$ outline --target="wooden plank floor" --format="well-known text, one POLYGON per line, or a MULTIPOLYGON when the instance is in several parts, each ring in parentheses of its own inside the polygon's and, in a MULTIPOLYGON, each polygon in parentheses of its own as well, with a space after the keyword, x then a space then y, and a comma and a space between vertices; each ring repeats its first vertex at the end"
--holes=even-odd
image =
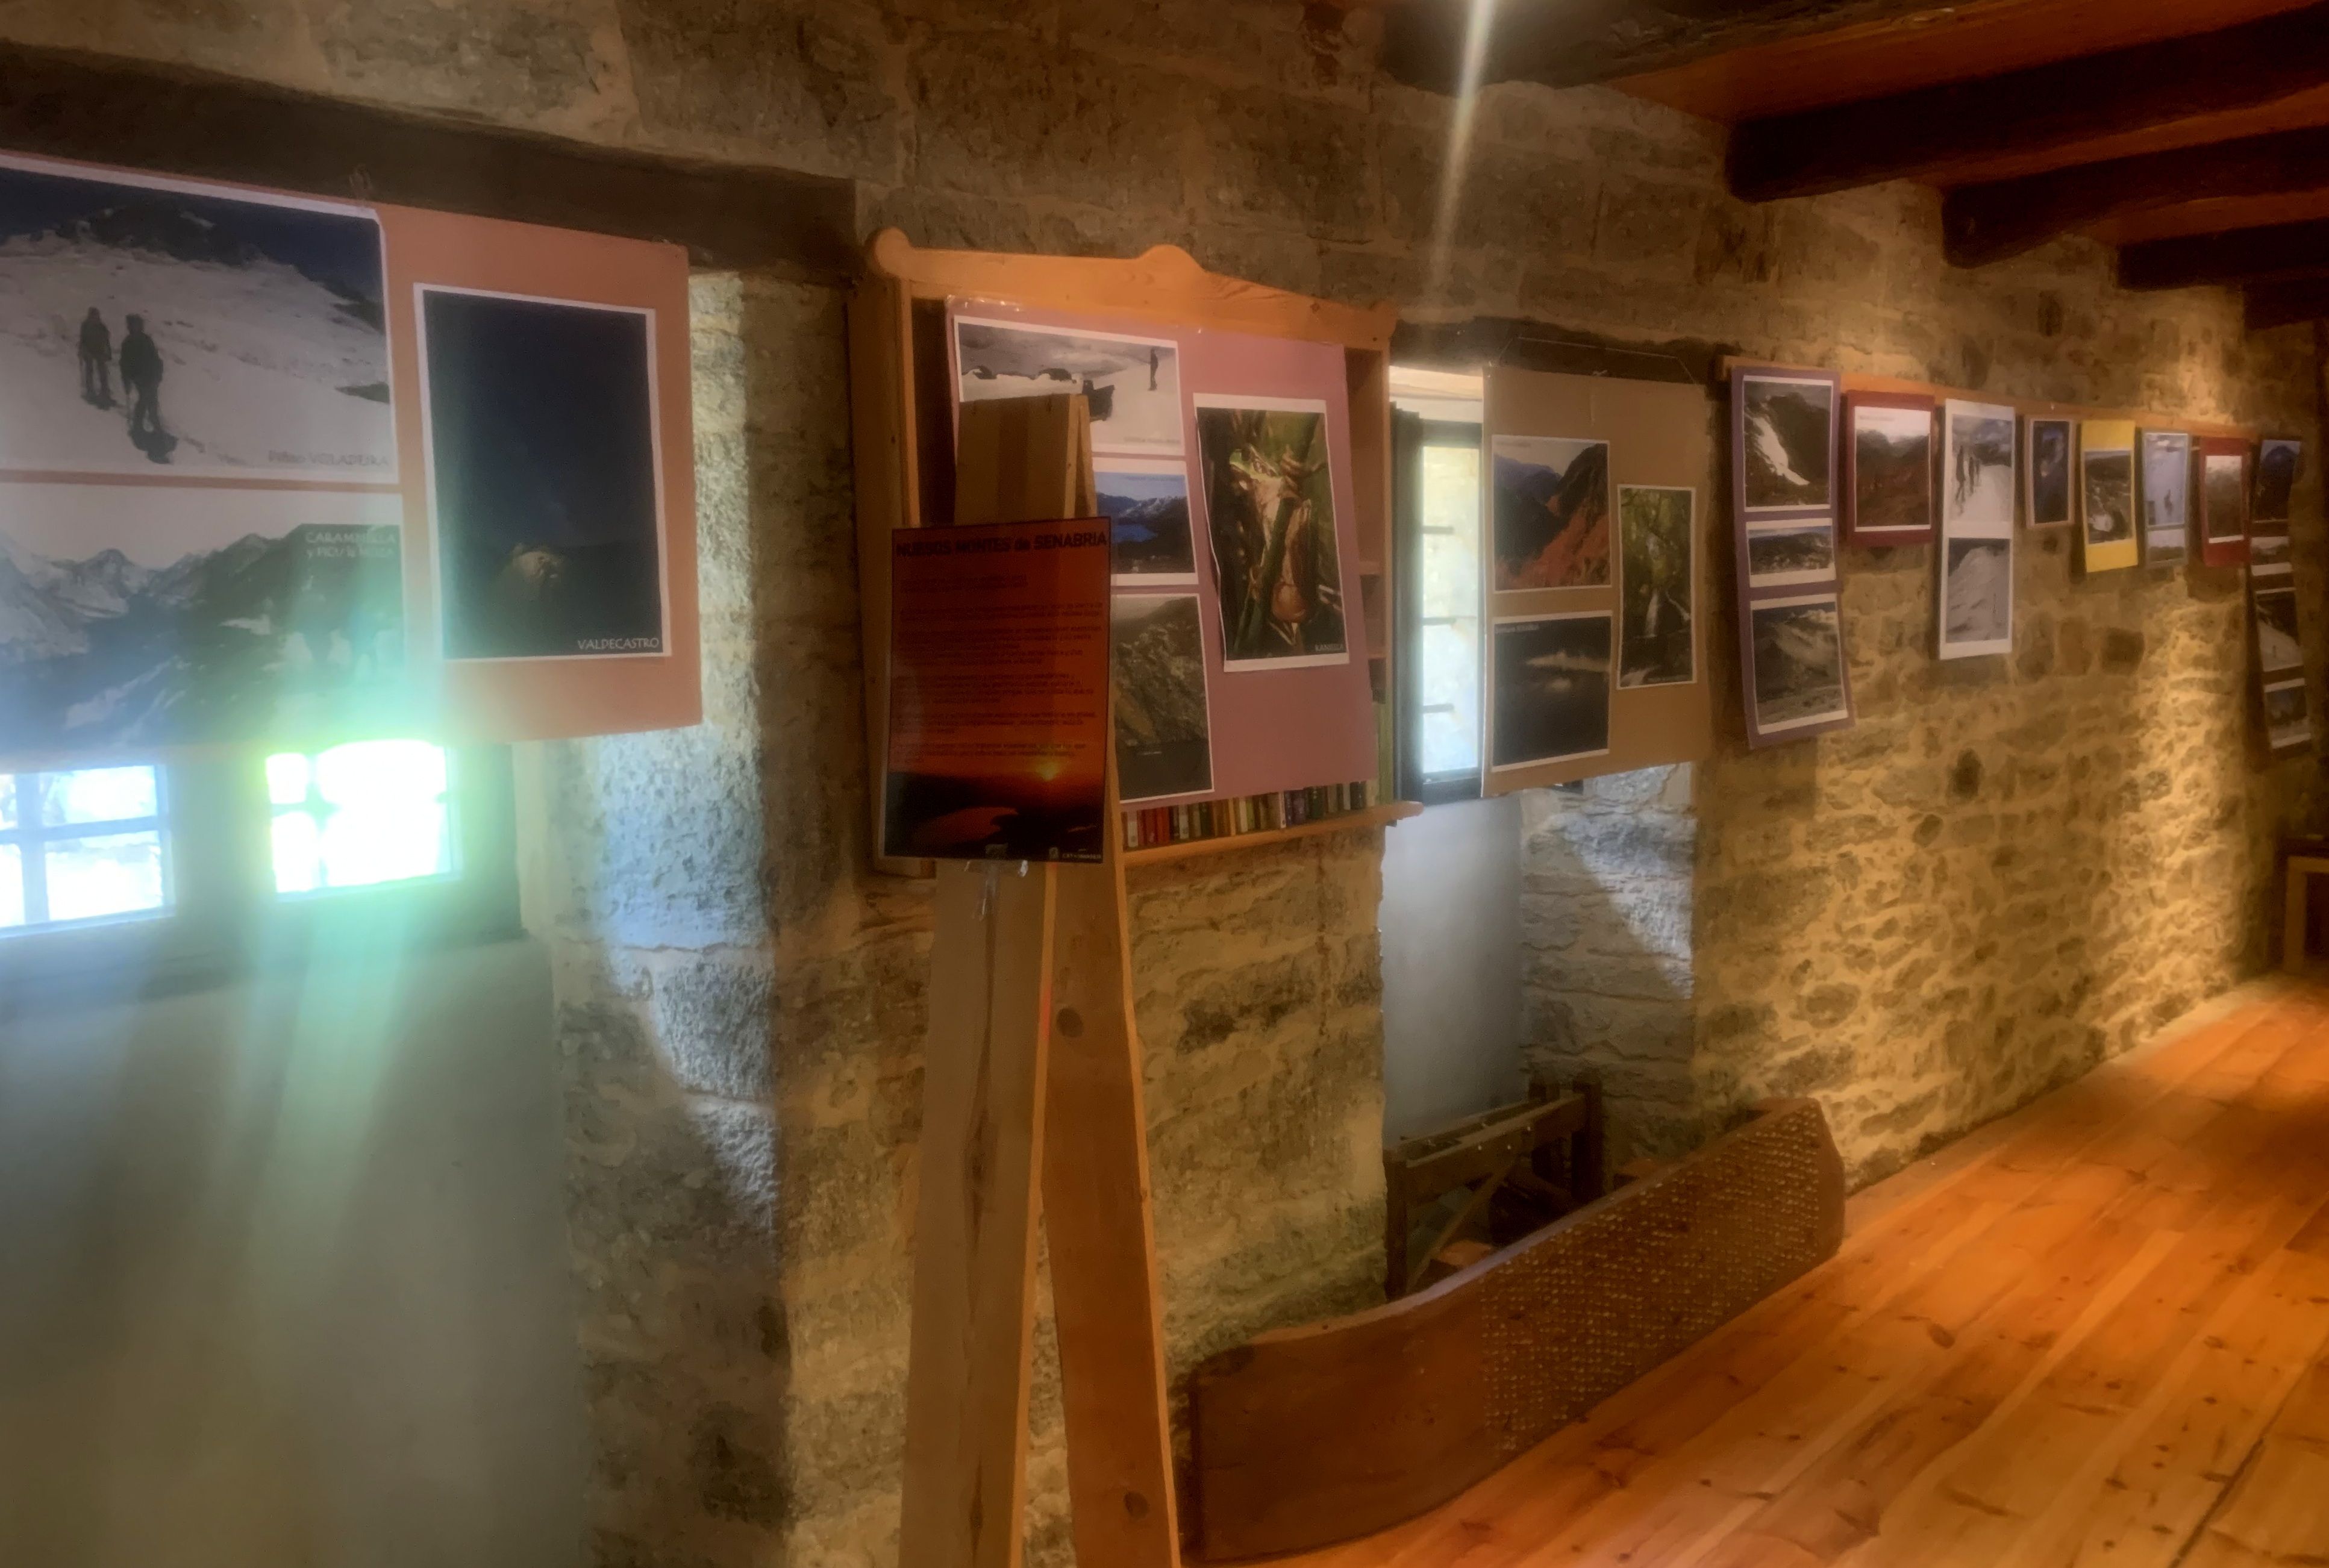
POLYGON ((1316 1568, 1549 1568, 1573 1563, 1679 1568, 2329 1568, 2329 984, 2264 981, 2203 1022, 2099 1071, 1853 1200, 1852 1232, 1840 1256, 1429 1516, 1376 1537, 1285 1561, 1316 1568))

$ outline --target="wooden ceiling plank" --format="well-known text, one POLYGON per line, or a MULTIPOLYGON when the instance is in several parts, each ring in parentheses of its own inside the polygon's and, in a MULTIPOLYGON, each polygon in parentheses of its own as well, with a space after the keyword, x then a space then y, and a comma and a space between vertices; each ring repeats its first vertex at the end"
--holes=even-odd
POLYGON ((1750 201, 1814 195, 1888 180, 1928 177, 1967 160, 2051 149, 2274 102, 2319 86, 2329 74, 2329 3, 2207 33, 2126 48, 2028 69, 1742 124, 1732 135, 1730 170, 1733 194, 1750 201))
MULTIPOLYGON (((1522 80, 1555 87, 1582 86, 1671 69, 1730 51, 1777 43, 1826 30, 1949 13, 1946 0, 1743 0, 1712 6, 1701 0, 1505 0, 1489 6, 1494 19, 1482 62, 1481 86, 1522 80)), ((1466 36, 1476 0, 1393 0, 1385 12, 1381 62, 1389 76, 1405 85, 1453 95, 1461 88, 1466 36)))
POLYGON ((2150 241, 2122 248, 2119 257, 2119 283, 2127 289, 2150 290, 2263 282, 2329 272, 2329 221, 2319 220, 2150 241))
POLYGON ((2329 318, 2329 276, 2257 285, 2245 290, 2245 325, 2249 331, 2259 331, 2305 321, 2329 318))
POLYGON ((2319 128, 2117 159, 1954 190, 1944 199, 1944 248, 1950 262, 1976 267, 2023 253, 2056 237, 2145 210, 2203 199, 2301 193, 2329 187, 2329 128, 2319 128))

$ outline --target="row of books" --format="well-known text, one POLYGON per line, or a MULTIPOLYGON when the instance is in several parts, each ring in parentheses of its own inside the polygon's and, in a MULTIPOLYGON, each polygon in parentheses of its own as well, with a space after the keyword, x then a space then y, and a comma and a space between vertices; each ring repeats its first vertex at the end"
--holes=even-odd
POLYGON ((1376 781, 1363 781, 1165 807, 1129 809, 1123 812, 1124 848, 1131 850, 1278 830, 1369 808, 1379 802, 1381 792, 1376 781))

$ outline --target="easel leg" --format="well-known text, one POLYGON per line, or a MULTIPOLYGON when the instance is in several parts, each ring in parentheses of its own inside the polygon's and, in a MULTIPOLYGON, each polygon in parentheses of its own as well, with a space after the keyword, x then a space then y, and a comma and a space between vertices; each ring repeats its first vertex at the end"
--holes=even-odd
POLYGON ((1022 1548, 1039 1171, 1042 1167, 1055 877, 1051 866, 944 864, 938 868, 908 1385, 900 1558, 913 1568, 1017 1568, 1022 1548))
POLYGON ((1061 867, 1053 1027, 1050 1063, 1050 1133, 1043 1154, 1045 1216, 1061 1364, 1074 1544, 1084 1568, 1179 1568, 1159 1289, 1155 1261, 1141 1062, 1134 1021, 1122 865, 1111 850, 1106 865, 1061 867))

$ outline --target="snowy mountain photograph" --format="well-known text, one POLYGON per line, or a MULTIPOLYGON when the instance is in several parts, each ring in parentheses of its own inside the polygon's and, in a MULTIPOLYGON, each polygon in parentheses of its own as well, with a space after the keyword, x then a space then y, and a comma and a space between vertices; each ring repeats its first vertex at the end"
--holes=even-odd
POLYGON ((2181 562, 2188 553, 2189 515, 2191 486, 2189 436, 2177 432, 2145 431, 2138 434, 2140 500, 2144 533, 2143 557, 2145 563, 2181 562))
POLYGON ((426 287, 421 292, 422 352, 432 516, 436 523, 445 656, 457 659, 661 656, 665 650, 660 479, 654 438, 653 317, 646 310, 426 287))
POLYGON ((144 176, 102 175, 34 160, 0 159, 0 468, 94 474, 154 473, 394 482, 397 471, 383 307, 383 260, 379 222, 363 209, 259 197, 144 176))
POLYGON ((962 403, 1080 392, 1088 399, 1094 450, 1156 455, 1177 453, 1183 449, 1183 423, 1176 345, 1171 341, 959 316, 955 322, 959 400, 962 403))
POLYGON ((1155 463, 1115 459, 1095 464, 1098 509, 1110 521, 1114 581, 1125 585, 1186 585, 1197 582, 1186 471, 1181 462, 1155 463))
POLYGON ((1945 404, 1946 434, 1942 490, 1944 525, 1961 524, 2011 524, 2015 515, 2016 416, 2011 408, 1951 400, 1945 404))
POLYGON ((2000 538, 1952 538, 1946 542, 1947 559, 1940 588, 1942 657, 2011 651, 2013 571, 2011 536, 2000 538))
POLYGON ((1834 446, 1834 385, 1825 380, 1751 375, 1742 378, 1744 466, 1742 477, 1744 506, 1749 512, 1815 508, 1830 505, 1834 446))
POLYGON ((397 496, 59 485, 0 486, 0 749, 20 753, 236 742, 327 741, 401 711, 403 666, 402 566, 397 496))

